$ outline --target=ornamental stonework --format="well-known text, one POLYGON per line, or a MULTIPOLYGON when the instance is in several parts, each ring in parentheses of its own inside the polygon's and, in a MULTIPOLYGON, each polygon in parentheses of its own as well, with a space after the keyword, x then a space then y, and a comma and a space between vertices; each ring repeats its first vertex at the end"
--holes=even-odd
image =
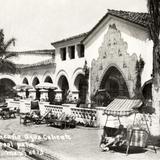
POLYGON ((113 25, 110 25, 107 32, 104 36, 103 42, 102 43, 97 52, 99 53, 97 60, 93 59, 91 66, 91 92, 93 95, 100 86, 101 82, 101 81, 106 72, 110 67, 114 66, 122 73, 123 77, 125 80, 131 97, 132 97, 134 93, 133 94, 134 84, 135 86, 136 72, 135 67, 137 59, 137 55, 136 54, 132 54, 131 57, 128 52, 127 54, 127 49, 128 45, 126 41, 124 41, 121 35, 121 33, 117 28, 115 24, 111 24, 113 25))

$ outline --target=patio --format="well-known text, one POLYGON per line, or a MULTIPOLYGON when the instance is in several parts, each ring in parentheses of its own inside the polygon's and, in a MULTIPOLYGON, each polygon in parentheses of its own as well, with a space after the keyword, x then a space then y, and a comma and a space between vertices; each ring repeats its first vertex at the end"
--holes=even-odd
POLYGON ((19 117, 15 118, 17 119, 0 120, 1 130, 1 134, 9 135, 15 133, 13 134, 19 135, 21 136, 26 134, 37 135, 51 135, 51 134, 55 136, 68 135, 70 138, 64 140, 58 139, 48 141, 44 141, 39 144, 38 146, 42 148, 42 150, 46 151, 51 154, 60 159, 69 160, 97 160, 101 159, 101 160, 105 159, 112 160, 110 159, 119 160, 119 159, 132 160, 143 159, 148 160, 152 159, 153 160, 158 160, 160 156, 160 149, 157 149, 157 153, 156 155, 152 149, 148 149, 142 152, 136 152, 132 153, 127 156, 122 152, 111 152, 113 151, 106 152, 102 152, 99 147, 100 137, 102 133, 102 130, 97 128, 79 127, 74 128, 76 129, 68 129, 62 130, 57 128, 49 127, 45 126, 47 125, 35 125, 25 126, 20 124, 19 121, 19 117))

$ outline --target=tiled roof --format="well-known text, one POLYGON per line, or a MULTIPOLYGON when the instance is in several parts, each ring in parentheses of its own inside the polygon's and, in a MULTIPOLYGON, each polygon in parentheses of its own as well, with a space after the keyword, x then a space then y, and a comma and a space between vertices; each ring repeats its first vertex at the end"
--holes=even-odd
POLYGON ((147 27, 150 17, 149 19, 149 14, 147 13, 131 12, 129 11, 122 11, 112 10, 108 9, 108 13, 106 13, 123 19, 137 24, 142 26, 147 27))
POLYGON ((108 9, 108 11, 99 21, 90 31, 82 41, 83 42, 101 23, 110 15, 117 17, 122 19, 136 24, 146 28, 149 23, 150 19, 149 15, 148 13, 132 12, 128 11, 124 11, 112 10, 108 9))
POLYGON ((81 40, 85 38, 88 33, 88 32, 80 34, 73 36, 72 36, 68 38, 63 39, 52 43, 50 44, 54 45, 68 41, 74 40, 77 39, 81 40))
POLYGON ((80 37, 82 41, 86 39, 99 24, 105 19, 106 19, 107 16, 111 15, 122 19, 130 22, 134 23, 143 27, 147 27, 150 19, 148 13, 132 12, 128 11, 124 11, 112 10, 108 9, 108 11, 100 20, 89 32, 84 33, 74 36, 51 43, 53 45, 59 44, 64 42, 69 41, 76 39, 80 39, 80 37))
POLYGON ((23 69, 26 68, 36 67, 43 66, 51 64, 54 64, 55 62, 56 61, 52 58, 50 59, 36 63, 32 64, 24 64, 26 65, 21 64, 17 64, 17 68, 23 69))
POLYGON ((43 50, 36 50, 22 51, 10 51, 17 54, 54 54, 55 52, 55 50, 53 49, 47 49, 43 50))

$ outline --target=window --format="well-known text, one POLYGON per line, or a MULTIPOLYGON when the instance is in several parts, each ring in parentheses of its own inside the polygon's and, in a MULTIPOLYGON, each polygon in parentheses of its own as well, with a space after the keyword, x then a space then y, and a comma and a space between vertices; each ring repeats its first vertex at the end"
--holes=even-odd
POLYGON ((78 58, 79 57, 81 57, 79 58, 84 57, 84 45, 82 44, 81 44, 77 45, 78 58))
POLYGON ((75 46, 69 46, 68 49, 70 59, 75 59, 75 46))
POLYGON ((66 59, 66 48, 60 48, 60 52, 62 61, 65 61, 66 59))

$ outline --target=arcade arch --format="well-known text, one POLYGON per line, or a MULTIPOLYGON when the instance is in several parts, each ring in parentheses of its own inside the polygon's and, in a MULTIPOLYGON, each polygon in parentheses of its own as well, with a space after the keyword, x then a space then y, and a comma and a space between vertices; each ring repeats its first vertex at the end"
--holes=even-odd
POLYGON ((46 79, 45 77, 44 82, 46 82, 53 83, 52 78, 50 76, 46 76, 46 79))
POLYGON ((17 94, 16 93, 13 89, 14 86, 16 85, 14 81, 8 78, 0 78, 0 95, 1 99, 3 97, 13 97, 17 94))
POLYGON ((67 100, 67 96, 69 91, 69 84, 67 79, 65 75, 61 75, 58 81, 58 86, 59 88, 62 92, 62 101, 66 101, 67 100))
POLYGON ((77 90, 79 95, 78 96, 78 97, 81 102, 81 103, 85 103, 86 102, 86 98, 88 89, 88 85, 86 80, 84 74, 78 74, 76 78, 75 77, 74 85, 77 90))
MULTIPOLYGON (((28 86, 29 83, 27 78, 25 77, 22 82, 23 84, 27 84, 28 86)), ((29 96, 29 92, 27 88, 25 91, 25 95, 27 99, 29 96)))
POLYGON ((38 84, 40 83, 39 79, 36 77, 35 76, 32 82, 33 87, 34 87, 38 84))
POLYGON ((24 78, 22 83, 27 84, 29 84, 28 79, 26 77, 24 78))
MULTIPOLYGON (((36 77, 35 76, 32 82, 32 86, 34 87, 38 84, 40 83, 39 79, 36 77)), ((36 89, 36 99, 38 99, 39 101, 40 97, 40 93, 39 89, 36 89)))

